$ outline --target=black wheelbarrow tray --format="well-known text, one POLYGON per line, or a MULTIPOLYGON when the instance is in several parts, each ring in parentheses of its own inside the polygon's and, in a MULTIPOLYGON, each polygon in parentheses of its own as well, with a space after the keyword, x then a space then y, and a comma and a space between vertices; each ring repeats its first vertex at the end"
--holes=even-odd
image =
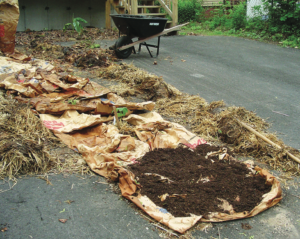
POLYGON ((157 52, 156 56, 159 54, 160 36, 164 35, 170 32, 178 30, 181 27, 189 23, 187 23, 180 25, 164 30, 168 19, 167 18, 163 18, 147 16, 136 15, 120 14, 112 14, 110 15, 119 31, 119 38, 114 45, 114 49, 116 54, 118 58, 124 59, 129 57, 133 51, 136 54, 134 46, 135 45, 139 44, 139 53, 143 44, 147 49, 151 57, 153 57, 149 48, 150 47, 156 48, 157 52), (158 41, 157 45, 146 44, 146 41, 151 39, 158 36, 158 41), (133 43, 132 39, 137 37, 139 39, 133 43), (121 34, 125 34, 125 36, 120 37, 121 34))

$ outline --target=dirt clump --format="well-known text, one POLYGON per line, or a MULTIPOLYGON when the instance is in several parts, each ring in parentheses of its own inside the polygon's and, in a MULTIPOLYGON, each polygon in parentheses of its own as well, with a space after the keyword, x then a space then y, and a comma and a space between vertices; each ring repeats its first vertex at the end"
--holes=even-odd
POLYGON ((157 205, 164 208, 176 217, 185 217, 191 214, 207 216, 211 212, 219 212, 228 213, 250 211, 262 201, 262 195, 270 191, 271 187, 265 183, 265 179, 259 175, 253 175, 246 165, 234 160, 219 160, 217 156, 212 156, 206 157, 207 153, 214 151, 218 151, 219 147, 207 145, 200 145, 193 151, 187 148, 180 147, 175 149, 160 149, 149 152, 143 157, 139 164, 130 166, 130 170, 135 174, 137 182, 141 185, 140 193, 147 196, 157 205), (229 206, 224 207, 225 203, 229 202, 229 206))

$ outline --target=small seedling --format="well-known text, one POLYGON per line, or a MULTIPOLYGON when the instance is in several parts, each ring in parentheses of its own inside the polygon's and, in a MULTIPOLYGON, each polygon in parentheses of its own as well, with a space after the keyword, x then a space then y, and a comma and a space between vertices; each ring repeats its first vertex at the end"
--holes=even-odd
POLYGON ((64 27, 63 28, 64 31, 68 29, 71 26, 73 30, 77 30, 75 31, 80 35, 81 35, 83 31, 83 27, 81 23, 84 22, 82 23, 86 23, 88 22, 84 19, 79 17, 75 18, 74 19, 74 15, 73 14, 72 23, 66 23, 64 27))
POLYGON ((89 47, 92 49, 96 48, 100 48, 100 44, 93 44, 89 47))
POLYGON ((140 184, 136 179, 134 180, 136 184, 140 185, 140 184))
POLYGON ((77 101, 78 100, 73 99, 75 100, 68 100, 68 103, 74 105, 76 105, 77 101))

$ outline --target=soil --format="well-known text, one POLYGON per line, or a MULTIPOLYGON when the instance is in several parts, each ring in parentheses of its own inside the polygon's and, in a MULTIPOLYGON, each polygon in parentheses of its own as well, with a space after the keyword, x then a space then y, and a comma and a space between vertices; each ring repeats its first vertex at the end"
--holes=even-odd
POLYGON ((138 182, 141 186, 140 194, 148 196, 156 205, 164 208, 176 217, 183 217, 191 214, 207 216, 209 212, 221 212, 230 213, 219 206, 223 203, 220 199, 225 200, 230 203, 233 207, 234 212, 239 212, 250 211, 261 202, 263 194, 267 193, 271 190, 271 186, 265 184, 265 179, 258 174, 253 175, 246 165, 234 160, 219 160, 217 156, 212 156, 205 158, 208 152, 217 151, 221 148, 208 145, 200 145, 193 151, 190 149, 181 147, 174 149, 159 149, 149 152, 141 159, 140 163, 130 166, 130 170, 134 173, 138 182), (160 176, 149 175, 149 173, 161 175, 170 180, 162 180, 160 176), (167 193, 170 195, 164 200, 161 200, 161 196, 167 193))

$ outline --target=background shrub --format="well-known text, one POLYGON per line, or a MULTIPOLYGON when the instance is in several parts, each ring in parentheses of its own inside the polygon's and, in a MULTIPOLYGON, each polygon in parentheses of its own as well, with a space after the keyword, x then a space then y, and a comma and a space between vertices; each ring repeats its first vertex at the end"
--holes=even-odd
POLYGON ((178 22, 181 23, 192 21, 200 21, 204 10, 201 4, 201 1, 197 0, 179 0, 178 3, 178 22))

